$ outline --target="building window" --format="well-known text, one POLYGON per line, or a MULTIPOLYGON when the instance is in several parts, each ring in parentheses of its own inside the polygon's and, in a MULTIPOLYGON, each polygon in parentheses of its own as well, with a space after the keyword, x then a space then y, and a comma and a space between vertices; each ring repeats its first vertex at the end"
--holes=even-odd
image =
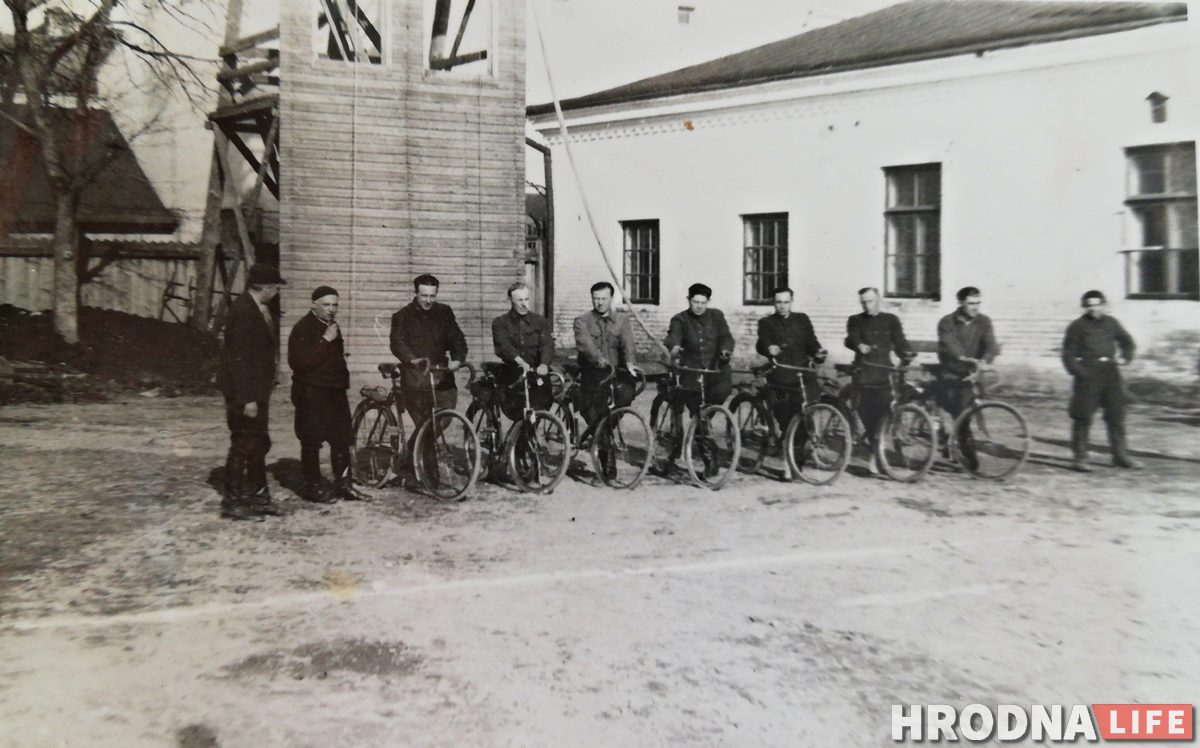
POLYGON ((788 216, 784 213, 743 215, 744 274, 743 303, 748 305, 769 304, 773 301, 772 290, 788 284, 788 216))
POLYGON ((318 58, 333 60, 378 65, 383 63, 384 47, 384 20, 382 0, 316 0, 316 14, 314 30, 314 48, 318 58))
POLYGON ((622 221, 624 254, 624 277, 629 303, 658 304, 660 299, 659 248, 659 220, 622 221))
POLYGON ((425 33, 424 38, 427 70, 450 72, 462 77, 478 77, 492 74, 493 24, 493 0, 424 0, 425 33))
POLYGON ((683 25, 690 24, 691 17, 695 10, 695 6, 681 5, 678 8, 678 23, 683 25))
POLYGON ((896 297, 940 299, 940 230, 941 164, 924 164, 885 168, 887 193, 886 224, 886 295, 896 297))
POLYGON ((1197 211, 1195 143, 1177 143, 1127 149, 1128 180, 1126 205, 1131 226, 1129 234, 1132 246, 1125 251, 1127 298, 1167 298, 1200 299, 1200 270, 1198 266, 1197 211))

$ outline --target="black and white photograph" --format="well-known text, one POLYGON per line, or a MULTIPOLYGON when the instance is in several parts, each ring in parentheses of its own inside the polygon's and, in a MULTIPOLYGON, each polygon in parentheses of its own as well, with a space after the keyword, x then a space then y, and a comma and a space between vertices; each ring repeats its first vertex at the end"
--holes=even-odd
POLYGON ((1194 742, 1200 681, 1200 287, 1196 144, 1200 128, 1200 35, 1194 2, 1111 0, 2 0, 0 29, 0 747, 197 748, 459 746, 855 746, 1194 742))

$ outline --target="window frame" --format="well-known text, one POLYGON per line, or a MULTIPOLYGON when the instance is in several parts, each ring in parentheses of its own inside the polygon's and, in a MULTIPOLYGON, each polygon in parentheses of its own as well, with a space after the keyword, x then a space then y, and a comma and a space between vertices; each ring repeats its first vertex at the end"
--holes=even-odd
MULTIPOLYGON (((622 236, 623 277, 627 303, 634 304, 656 306, 661 303, 661 223, 659 219, 634 219, 620 221, 622 236), (630 247, 631 230, 636 238, 638 229, 652 229, 652 248, 630 247), (650 295, 635 295, 635 284, 630 280, 635 277, 649 279, 645 282, 650 286, 650 295), (646 272, 631 272, 634 264, 632 257, 636 254, 643 254, 650 267, 646 272)), ((639 283, 636 288, 642 288, 639 283)))
POLYGON ((914 299, 941 301, 941 279, 942 239, 941 220, 943 200, 942 162, 926 162, 922 163, 895 165, 883 167, 884 179, 884 273, 883 294, 885 298, 914 299), (899 216, 932 217, 937 228, 937 246, 934 252, 923 252, 910 255, 915 258, 922 258, 932 254, 936 257, 937 278, 936 287, 929 289, 927 279, 919 286, 927 286, 923 291, 920 287, 910 293, 897 291, 894 286, 893 258, 903 256, 893 248, 893 219, 899 216), (901 174, 911 177, 930 172, 935 173, 937 178, 937 204, 892 205, 893 180, 896 175, 901 174))
MULTIPOLYGON (((379 18, 369 18, 376 27, 380 36, 379 62, 373 62, 368 54, 367 59, 335 59, 317 51, 314 44, 313 54, 315 59, 319 64, 341 65, 360 65, 367 69, 375 69, 389 66, 391 51, 391 45, 389 36, 390 20, 390 0, 378 0, 379 18)), ((335 3, 339 0, 311 0, 313 11, 310 29, 312 34, 317 34, 317 26, 320 16, 325 10, 326 3, 335 3)), ((355 24, 356 35, 366 35, 360 25, 355 24)))
POLYGON ((1131 229, 1126 233, 1127 243, 1136 236, 1138 246, 1127 246, 1121 252, 1125 259, 1125 298, 1132 300, 1181 300, 1200 301, 1200 246, 1172 246, 1170 216, 1172 209, 1181 208, 1186 214, 1189 205, 1193 237, 1200 228, 1200 216, 1197 212, 1196 159, 1195 141, 1177 141, 1128 147, 1123 150, 1125 164, 1126 196, 1124 202, 1127 224, 1131 229), (1192 191, 1171 190, 1173 158, 1164 160, 1163 192, 1138 192, 1141 175, 1136 159, 1141 154, 1160 153, 1169 157, 1175 152, 1185 152, 1191 148, 1192 191), (1155 254, 1160 253, 1164 291, 1134 290, 1140 269, 1137 265, 1155 254), (1155 208, 1162 208, 1167 219, 1164 225, 1165 245, 1143 245, 1144 225, 1139 214, 1155 208), (1190 277, 1190 283, 1182 274, 1186 271, 1190 277), (1192 258, 1185 258, 1191 252, 1192 258))
MULTIPOLYGON (((790 214, 786 212, 742 214, 742 291, 742 306, 769 306, 774 302, 770 292, 772 288, 789 285, 790 214), (765 244, 753 245, 748 243, 748 233, 754 221, 781 223, 783 228, 783 239, 782 244, 769 245, 765 244), (768 272, 761 270, 754 271, 750 270, 752 250, 760 251, 758 259, 761 263, 761 250, 773 249, 775 253, 774 272, 768 272), (774 275, 774 282, 762 284, 764 296, 760 298, 751 298, 749 294, 751 287, 751 277, 763 278, 774 275)), ((775 235, 778 242, 778 228, 775 235)))

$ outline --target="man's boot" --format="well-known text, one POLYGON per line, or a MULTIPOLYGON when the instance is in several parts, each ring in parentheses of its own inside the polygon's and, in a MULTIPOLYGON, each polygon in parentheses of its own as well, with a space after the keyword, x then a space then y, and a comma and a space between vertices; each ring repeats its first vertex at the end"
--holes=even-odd
POLYGON ((1092 472, 1087 460, 1088 456, 1090 423, 1079 420, 1072 420, 1071 447, 1073 455, 1071 469, 1078 472, 1087 473, 1092 472))
POLYGON ((344 450, 335 450, 331 455, 331 462, 335 477, 333 492, 336 497, 348 501, 370 501, 371 497, 358 491, 354 488, 350 466, 350 455, 348 448, 344 450))
POLYGON ((272 500, 268 486, 265 481, 255 489, 248 497, 248 502, 250 510, 261 516, 282 516, 284 513, 272 500))
POLYGON ((249 521, 262 522, 264 517, 253 511, 244 495, 244 484, 240 471, 236 469, 236 464, 232 469, 227 465, 225 493, 222 499, 220 515, 224 518, 239 521, 249 521))
POLYGON ((1116 426, 1110 425, 1108 429, 1110 447, 1113 466, 1125 469, 1137 470, 1143 467, 1142 463, 1132 458, 1127 449, 1125 431, 1123 426, 1116 426))

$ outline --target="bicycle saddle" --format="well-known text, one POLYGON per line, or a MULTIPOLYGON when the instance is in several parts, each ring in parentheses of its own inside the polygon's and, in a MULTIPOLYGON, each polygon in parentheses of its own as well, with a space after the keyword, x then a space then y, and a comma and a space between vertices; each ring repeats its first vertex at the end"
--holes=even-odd
POLYGON ((503 362, 493 361, 484 361, 481 366, 481 370, 486 374, 494 376, 501 372, 505 368, 505 364, 503 362))
POLYGON ((850 374, 854 372, 855 368, 855 364, 834 364, 834 368, 836 372, 846 374, 850 374))
POLYGON ((387 377, 395 378, 399 376, 400 363, 395 362, 384 362, 378 364, 378 370, 382 376, 387 377))

